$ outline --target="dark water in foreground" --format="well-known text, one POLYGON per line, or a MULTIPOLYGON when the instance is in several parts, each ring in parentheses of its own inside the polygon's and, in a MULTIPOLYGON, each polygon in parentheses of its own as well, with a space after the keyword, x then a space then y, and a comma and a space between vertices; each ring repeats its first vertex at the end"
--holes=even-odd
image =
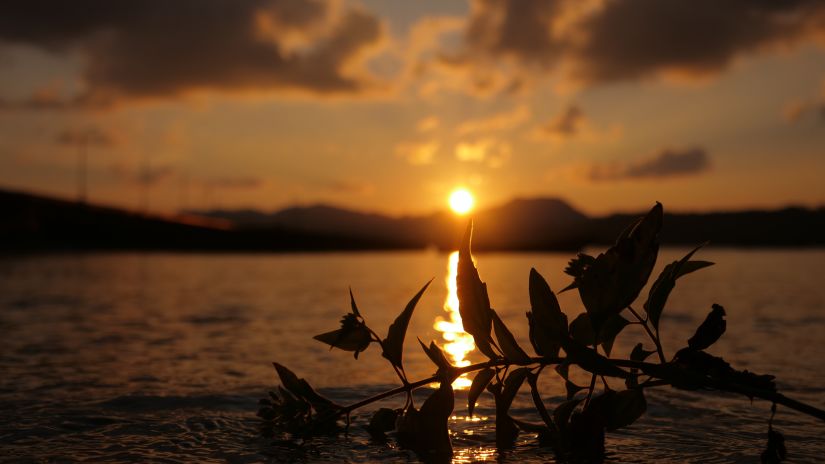
MULTIPOLYGON (((275 443, 259 436, 256 403, 277 381, 271 360, 285 364, 340 403, 348 403, 395 386, 394 374, 374 347, 355 361, 348 352, 330 351, 311 336, 334 328, 349 306, 347 289, 350 284, 369 325, 381 333, 425 281, 436 278, 417 308, 408 333, 404 359, 410 376, 418 379, 434 371, 414 339, 444 341, 433 323, 445 314, 447 254, 418 253, 279 255, 107 254, 4 257, 0 263, 0 461, 266 462, 303 461, 317 462, 416 461, 411 453, 372 442, 358 426, 349 435, 300 443, 275 443)), ((825 251, 748 251, 707 249, 700 256, 718 264, 681 280, 661 323, 667 355, 682 346, 715 301, 728 310, 728 332, 711 350, 741 369, 776 374, 780 390, 795 399, 825 408, 825 251)), ((607 435, 611 462, 756 462, 765 442, 770 404, 738 397, 660 389, 648 394, 648 413, 629 429, 607 435)), ((557 291, 570 281, 562 272, 569 254, 479 254, 481 278, 488 282, 492 303, 526 348, 527 276, 534 265, 557 291)), ((501 459, 505 462, 552 462, 552 454, 523 435, 514 450, 498 456, 494 444, 492 400, 484 394, 477 410, 481 420, 466 420, 466 392, 458 392, 452 427, 457 462, 501 459)), ((825 457, 825 424, 780 406, 774 425, 786 435, 791 462, 821 462, 825 457)), ((631 326, 618 339, 613 355, 625 357, 636 341, 645 341, 642 331, 631 326)), ((559 401, 564 386, 549 372, 540 386, 549 408, 559 401)), ((536 422, 528 394, 521 394, 511 410, 516 417, 536 422)), ((561 305, 571 319, 582 310, 574 291, 561 295, 561 305)), ((660 265, 682 256, 685 250, 663 250, 660 265)))

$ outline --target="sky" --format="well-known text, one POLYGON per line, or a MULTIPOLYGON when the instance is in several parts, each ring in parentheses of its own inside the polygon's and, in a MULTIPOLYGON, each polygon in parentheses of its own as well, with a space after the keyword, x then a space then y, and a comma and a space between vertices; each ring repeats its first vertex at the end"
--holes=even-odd
POLYGON ((825 2, 818 0, 537 0, 407 1, 371 0, 208 0, 76 1, 10 0, 0 18, 0 187, 71 198, 85 194, 89 202, 166 213, 182 210, 251 208, 269 211, 295 205, 326 204, 393 215, 421 214, 447 208, 448 194, 460 185, 472 191, 480 208, 496 206, 515 198, 561 197, 588 214, 643 210, 660 200, 669 211, 709 211, 825 205, 825 2))

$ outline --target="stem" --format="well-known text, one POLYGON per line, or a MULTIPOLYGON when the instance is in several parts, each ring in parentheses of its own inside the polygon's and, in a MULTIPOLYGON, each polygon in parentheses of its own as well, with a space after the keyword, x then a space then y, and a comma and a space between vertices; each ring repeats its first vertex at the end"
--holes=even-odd
POLYGON ((647 319, 642 318, 640 314, 634 310, 630 305, 626 308, 634 315, 645 330, 650 338, 656 346, 657 353, 661 363, 665 363, 666 361, 664 354, 663 349, 658 336, 653 333, 649 327, 647 319))
MULTIPOLYGON (((825 422, 825 411, 815 407, 787 397, 777 392, 757 389, 749 386, 708 379, 706 387, 712 389, 742 394, 754 398, 758 398, 782 405, 825 422)), ((339 410, 339 414, 348 414, 354 410, 386 398, 417 389, 438 380, 438 376, 434 375, 384 392, 344 407, 339 410)), ((514 365, 520 365, 525 366, 535 364, 542 366, 564 363, 565 358, 533 357, 526 363, 512 363, 505 359, 497 359, 456 368, 453 372, 458 375, 476 371, 490 367, 498 367, 514 365)), ((641 369, 658 367, 658 364, 611 358, 610 361, 616 365, 621 367, 641 369)), ((639 386, 649 388, 669 385, 668 381, 663 380, 648 380, 639 386)))

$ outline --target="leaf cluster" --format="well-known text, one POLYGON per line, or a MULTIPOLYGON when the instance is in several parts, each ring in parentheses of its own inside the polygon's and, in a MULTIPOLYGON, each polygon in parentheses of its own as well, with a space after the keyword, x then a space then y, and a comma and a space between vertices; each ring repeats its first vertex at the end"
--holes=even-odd
MULTIPOLYGON (((486 361, 462 368, 453 366, 435 342, 418 342, 437 370, 432 377, 410 382, 403 366, 403 345, 410 319, 429 282, 413 296, 382 337, 368 326, 350 290, 350 312, 342 316, 340 328, 316 336, 317 341, 357 355, 376 343, 403 385, 349 406, 339 406, 315 392, 307 382, 279 364, 274 364, 283 385, 262 402, 259 415, 267 422, 297 434, 327 433, 336 429, 338 419, 345 417, 348 426, 351 411, 396 394, 406 393, 405 405, 397 409, 381 408, 374 413, 366 427, 372 436, 382 441, 392 432, 400 446, 414 450, 426 460, 448 458, 452 453, 448 422, 454 408, 453 380, 461 374, 475 372, 467 397, 467 413, 472 416, 479 397, 488 391, 495 404, 496 445, 500 450, 512 447, 520 433, 534 434, 542 445, 551 447, 561 462, 600 462, 604 459, 605 434, 634 424, 647 410, 646 388, 670 385, 681 389, 726 391, 764 399, 783 404, 825 420, 825 412, 779 395, 773 377, 734 369, 725 360, 706 351, 726 332, 725 309, 716 303, 694 334, 670 361, 666 358, 659 334, 666 304, 679 279, 714 263, 692 259, 701 245, 679 260, 666 265, 653 282, 638 312, 634 307, 656 264, 664 208, 658 202, 647 214, 630 224, 606 251, 594 257, 580 252, 564 271, 574 279, 563 291, 576 289, 586 310, 569 321, 549 283, 533 268, 528 275, 530 308, 526 313, 532 356, 523 348, 491 304, 486 283, 482 281, 471 252, 472 222, 468 225, 460 246, 456 282, 462 323, 486 361), (614 343, 627 326, 641 325, 649 340, 636 343, 627 359, 610 358, 614 343), (567 397, 549 409, 538 388, 540 375, 552 371, 566 387, 567 397), (539 423, 511 417, 510 408, 523 385, 527 384, 539 423), (412 390, 434 382, 440 383, 419 408, 414 407, 412 390), (579 369, 590 374, 590 385, 578 385, 570 379, 570 369, 579 369), (658 363, 647 361, 655 353, 658 363)), ((768 446, 761 456, 763 462, 780 462, 786 455, 784 438, 769 425, 768 446)))

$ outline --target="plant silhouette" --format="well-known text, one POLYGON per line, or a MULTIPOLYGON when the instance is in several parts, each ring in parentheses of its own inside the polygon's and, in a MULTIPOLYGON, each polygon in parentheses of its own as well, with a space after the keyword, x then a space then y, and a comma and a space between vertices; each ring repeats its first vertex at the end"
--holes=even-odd
POLYGON ((666 266, 651 286, 639 310, 633 307, 650 277, 658 256, 663 207, 658 202, 648 213, 628 226, 609 249, 595 257, 581 253, 571 260, 565 271, 574 281, 562 291, 577 290, 586 310, 569 323, 547 281, 533 268, 529 274, 530 311, 526 313, 531 344, 536 356, 527 354, 491 306, 486 287, 471 256, 472 222, 468 226, 460 247, 457 278, 459 305, 463 325, 487 361, 463 367, 452 366, 435 342, 419 344, 438 370, 433 376, 410 382, 403 367, 402 349, 407 327, 416 305, 429 282, 413 297, 382 338, 368 326, 351 295, 351 311, 342 318, 340 328, 314 337, 329 346, 358 354, 376 343, 402 383, 400 387, 349 405, 341 406, 315 392, 309 383, 278 363, 274 363, 282 385, 262 400, 258 413, 269 431, 276 427, 298 437, 334 433, 350 425, 352 411, 389 397, 405 393, 407 401, 397 409, 380 408, 365 427, 374 437, 384 441, 392 430, 399 445, 413 450, 425 461, 446 461, 453 455, 447 422, 454 408, 453 380, 465 373, 476 372, 468 393, 467 411, 472 415, 476 401, 484 390, 491 392, 495 402, 496 446, 500 449, 512 448, 520 431, 536 434, 541 445, 551 447, 560 462, 601 462, 604 458, 605 433, 632 425, 647 409, 645 389, 668 386, 679 389, 729 392, 772 402, 767 448, 759 455, 763 463, 775 463, 786 459, 785 439, 771 424, 777 405, 782 405, 825 421, 825 411, 789 398, 778 392, 772 376, 737 370, 721 358, 706 352, 726 331, 725 309, 714 303, 708 315, 683 347, 669 361, 659 338, 659 322, 669 295, 680 278, 714 263, 691 259, 700 247, 666 266), (538 389, 538 379, 549 365, 566 387, 567 399, 549 411, 538 389), (639 324, 649 339, 636 344, 628 359, 609 358, 615 338, 630 324, 639 324), (508 413, 517 392, 527 384, 540 422, 531 423, 515 419, 508 413), (440 385, 417 410, 412 401, 412 391, 436 381, 440 385), (577 366, 591 374, 589 386, 578 386, 569 379, 569 366, 577 366), (606 378, 624 387, 620 390, 612 389, 606 378), (646 361, 655 353, 659 362, 646 361))

